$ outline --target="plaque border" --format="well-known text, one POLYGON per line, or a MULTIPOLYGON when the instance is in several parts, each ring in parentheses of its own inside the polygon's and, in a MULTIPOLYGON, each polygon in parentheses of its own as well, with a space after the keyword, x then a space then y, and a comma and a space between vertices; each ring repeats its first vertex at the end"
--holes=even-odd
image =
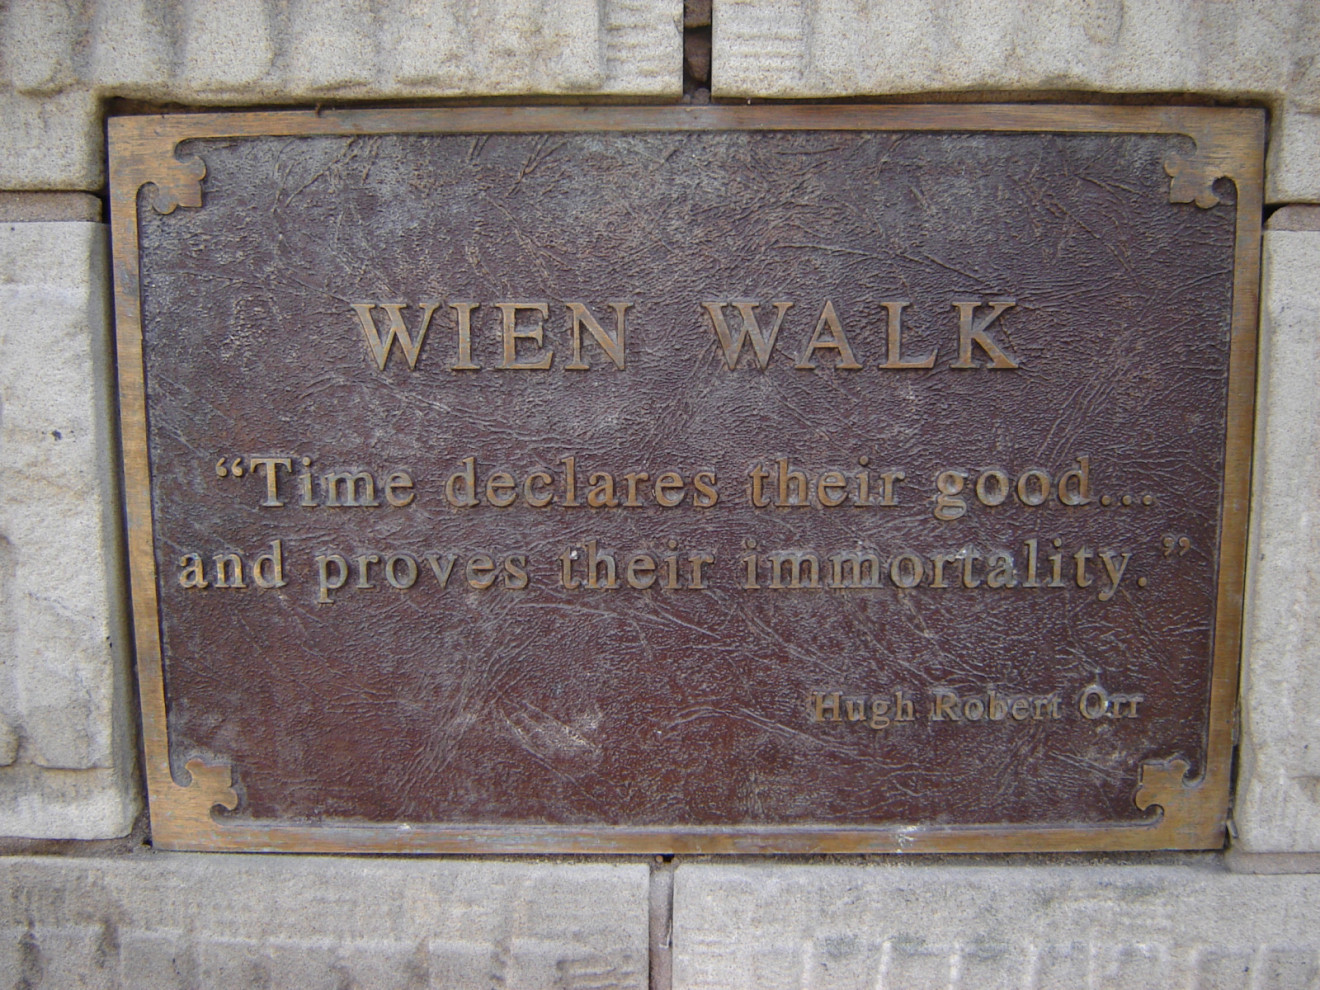
POLYGON ((1237 726, 1237 696, 1255 393, 1265 110, 1238 108, 983 104, 905 105, 782 105, 653 107, 581 106, 413 108, 190 113, 111 117, 107 123, 121 444, 135 653, 152 842, 161 849, 349 853, 567 854, 980 853, 1219 849, 1224 845, 1237 726), (203 160, 176 155, 180 143, 191 139, 272 136, 343 136, 387 134, 723 131, 731 130, 847 130, 1184 135, 1195 150, 1166 156, 1171 201, 1207 208, 1220 202, 1213 185, 1222 178, 1234 181, 1237 196, 1223 501, 1205 765, 1199 778, 1188 780, 1185 760, 1148 761, 1141 766, 1133 802, 1151 817, 1141 823, 1076 825, 678 826, 539 826, 519 824, 331 823, 228 819, 215 813, 239 805, 229 765, 188 761, 189 781, 177 781, 170 767, 151 503, 141 312, 138 209, 161 212, 202 207, 203 160))

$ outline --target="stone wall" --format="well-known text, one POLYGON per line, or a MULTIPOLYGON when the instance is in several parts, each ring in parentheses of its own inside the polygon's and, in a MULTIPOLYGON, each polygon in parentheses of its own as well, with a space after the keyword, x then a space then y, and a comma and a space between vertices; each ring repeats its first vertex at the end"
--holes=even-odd
POLYGON ((0 979, 21 987, 383 986, 634 987, 1320 987, 1320 232, 1320 171, 1320 6, 1309 0, 725 0, 687 5, 688 86, 684 87, 685 16, 681 0, 12 0, 0 5, 0 725, 0 979), (1270 109, 1257 428, 1243 658, 1241 741, 1232 848, 1225 854, 941 860, 399 860, 160 853, 144 845, 124 573, 106 254, 104 117, 117 99, 165 107, 347 104, 448 98, 657 102, 702 99, 708 57, 710 98, 1236 103, 1270 109))

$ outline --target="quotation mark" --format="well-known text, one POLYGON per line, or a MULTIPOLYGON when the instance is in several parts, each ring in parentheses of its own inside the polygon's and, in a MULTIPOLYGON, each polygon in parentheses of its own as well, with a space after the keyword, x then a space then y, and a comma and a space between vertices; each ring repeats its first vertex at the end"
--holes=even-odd
POLYGON ((1192 545, 1190 539, 1184 536, 1165 535, 1162 540, 1163 552, 1164 557, 1182 557, 1190 550, 1192 545))

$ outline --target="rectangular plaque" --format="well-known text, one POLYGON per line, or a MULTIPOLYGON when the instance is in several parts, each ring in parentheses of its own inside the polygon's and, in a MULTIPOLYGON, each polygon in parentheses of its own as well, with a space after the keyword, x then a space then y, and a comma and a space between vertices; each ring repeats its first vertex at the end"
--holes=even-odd
POLYGON ((117 330, 133 604, 153 837, 161 847, 396 852, 875 852, 1211 848, 1222 844, 1229 792, 1252 420, 1263 119, 1259 111, 1179 108, 814 106, 809 107, 422 109, 123 117, 110 122, 117 330))

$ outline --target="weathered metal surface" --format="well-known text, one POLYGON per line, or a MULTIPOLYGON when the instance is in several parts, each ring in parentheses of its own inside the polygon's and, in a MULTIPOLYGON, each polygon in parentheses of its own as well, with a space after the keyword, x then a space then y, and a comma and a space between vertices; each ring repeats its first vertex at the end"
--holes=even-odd
POLYGON ((116 119, 111 130, 120 361, 138 645, 154 835, 165 846, 385 850, 923 850, 1208 847, 1222 842, 1234 697, 1253 366, 1261 117, 1253 111, 1050 108, 821 108, 382 111, 116 119))

